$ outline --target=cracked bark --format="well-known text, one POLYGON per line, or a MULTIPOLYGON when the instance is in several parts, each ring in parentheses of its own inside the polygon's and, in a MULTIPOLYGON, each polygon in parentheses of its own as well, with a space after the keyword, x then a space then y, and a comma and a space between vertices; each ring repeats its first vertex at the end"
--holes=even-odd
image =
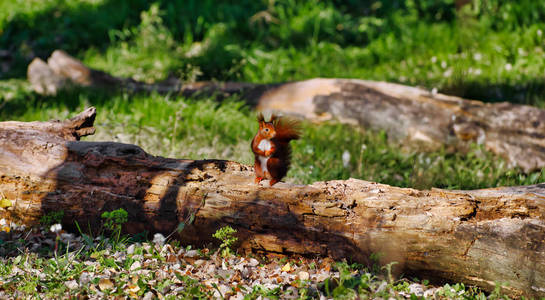
POLYGON ((173 78, 153 85, 126 78, 118 78, 97 70, 91 69, 66 53, 56 50, 46 63, 37 58, 28 66, 28 78, 37 93, 55 93, 69 82, 78 85, 94 87, 119 88, 137 92, 155 91, 186 96, 213 96, 222 98, 237 94, 251 105, 263 110, 273 110, 297 115, 315 121, 335 120, 377 130, 385 130, 391 139, 419 150, 435 150, 443 147, 451 151, 466 151, 472 143, 482 144, 489 150, 505 158, 511 165, 520 167, 526 172, 545 168, 545 111, 531 106, 502 103, 490 104, 434 93, 418 88, 383 82, 347 79, 314 79, 297 82, 273 84, 257 84, 233 82, 209 82, 183 83, 173 78))
POLYGON ((193 214, 194 222, 187 225, 178 238, 185 243, 200 245, 212 242, 212 233, 222 226, 229 225, 238 230, 239 248, 250 251, 329 256, 367 263, 372 253, 381 253, 381 264, 396 261, 395 271, 433 280, 446 280, 477 285, 491 291, 497 282, 506 283, 505 292, 514 296, 543 297, 545 284, 545 184, 466 191, 453 191, 437 189, 423 190, 396 187, 354 179, 322 182, 306 185, 277 184, 273 187, 254 185, 252 168, 235 162, 219 160, 182 160, 151 156, 137 146, 117 143, 76 141, 80 137, 93 132, 94 109, 90 109, 70 121, 60 122, 0 122, 0 191, 13 205, 0 211, 0 217, 27 224, 36 224, 43 214, 52 211, 64 210, 63 226, 70 229, 76 220, 83 227, 96 226, 102 212, 124 207, 130 216, 124 230, 134 233, 144 231, 170 233, 182 222, 187 222, 193 214))

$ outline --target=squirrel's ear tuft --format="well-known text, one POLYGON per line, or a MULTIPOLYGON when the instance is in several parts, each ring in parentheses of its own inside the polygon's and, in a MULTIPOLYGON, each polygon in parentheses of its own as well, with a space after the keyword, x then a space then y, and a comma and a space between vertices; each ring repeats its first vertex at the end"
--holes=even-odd
POLYGON ((271 111, 267 110, 266 111, 260 112, 259 111, 257 118, 258 122, 272 122, 275 117, 273 113, 271 111))

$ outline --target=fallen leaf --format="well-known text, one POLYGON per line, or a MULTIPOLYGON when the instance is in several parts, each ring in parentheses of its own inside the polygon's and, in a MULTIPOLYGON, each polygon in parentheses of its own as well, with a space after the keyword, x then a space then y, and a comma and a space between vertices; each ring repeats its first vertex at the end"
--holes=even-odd
POLYGON ((171 253, 167 254, 167 262, 172 263, 174 263, 178 261, 178 257, 175 256, 177 255, 169 254, 171 253))
POLYGON ((316 275, 316 280, 317 282, 321 282, 327 279, 328 278, 330 278, 330 274, 324 273, 320 273, 316 275))
POLYGON ((327 272, 329 272, 331 269, 334 262, 331 258, 327 258, 323 259, 320 265, 320 269, 325 270, 327 272))
POLYGON ((12 201, 5 198, 1 198, 3 199, 0 199, 0 208, 4 208, 11 207, 12 205, 12 201))
POLYGON ((280 269, 284 272, 289 272, 293 270, 291 267, 290 263, 289 262, 287 263, 280 269))
POLYGON ((130 292, 135 293, 139 291, 140 289, 140 287, 138 285, 134 284, 130 284, 127 286, 130 292))
POLYGON ((108 289, 112 289, 114 285, 112 281, 109 279, 105 278, 101 278, 99 281, 99 289, 103 291, 108 289))
POLYGON ((240 271, 236 271, 232 277, 231 280, 233 282, 238 282, 242 281, 241 271, 240 273, 240 271))

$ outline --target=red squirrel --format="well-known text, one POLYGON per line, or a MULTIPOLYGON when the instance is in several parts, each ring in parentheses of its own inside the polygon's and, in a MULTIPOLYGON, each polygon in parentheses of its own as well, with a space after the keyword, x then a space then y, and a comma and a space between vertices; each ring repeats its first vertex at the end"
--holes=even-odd
POLYGON ((259 113, 257 119, 259 126, 258 132, 253 139, 251 144, 251 148, 255 156, 255 161, 254 166, 256 177, 254 182, 259 183, 264 179, 270 179, 270 187, 281 180, 286 174, 290 164, 291 148, 289 142, 300 138, 300 123, 296 120, 278 116, 273 114, 267 122, 262 113, 259 113))

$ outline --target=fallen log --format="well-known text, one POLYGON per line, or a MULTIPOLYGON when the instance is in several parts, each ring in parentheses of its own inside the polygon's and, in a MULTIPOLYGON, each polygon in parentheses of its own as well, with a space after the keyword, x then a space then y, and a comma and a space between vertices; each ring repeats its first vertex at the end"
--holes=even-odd
POLYGON ((61 50, 55 50, 45 63, 41 58, 35 58, 29 65, 27 71, 27 78, 34 91, 40 94, 49 95, 54 95, 59 91, 75 85, 76 86, 90 87, 112 89, 121 89, 133 92, 151 92, 179 94, 186 97, 200 95, 205 96, 228 97, 237 94, 243 94, 248 99, 256 99, 268 89, 277 85, 264 85, 247 83, 229 82, 224 83, 218 82, 206 82, 184 83, 175 78, 170 78, 162 82, 152 84, 138 81, 128 78, 124 78, 116 77, 102 71, 93 69, 86 66, 80 61, 61 50))
POLYGON ((383 82, 346 79, 314 79, 298 82, 278 84, 257 84, 230 82, 222 83, 213 82, 183 83, 178 80, 168 80, 162 83, 150 84, 123 78, 117 78, 103 72, 91 69, 62 51, 55 51, 46 63, 36 58, 28 67, 28 78, 35 90, 40 93, 56 92, 69 82, 85 86, 97 86, 126 89, 132 91, 155 91, 163 93, 176 93, 185 96, 203 95, 225 97, 238 94, 250 104, 261 110, 273 110, 298 115, 314 121, 335 120, 377 130, 385 130, 391 139, 419 150, 436 150, 443 147, 455 151, 464 151, 473 143, 482 144, 490 151, 503 157, 512 166, 517 166, 528 172, 545 168, 545 111, 531 106, 502 103, 489 104, 431 92, 418 88, 383 82))
POLYGON ((35 224, 44 213, 64 210, 63 226, 68 228, 75 223, 97 226, 102 212, 124 207, 130 216, 124 230, 134 233, 143 231, 172 233, 182 221, 186 226, 178 237, 184 242, 200 245, 212 241, 212 233, 222 226, 229 225, 237 229, 240 249, 287 254, 317 255, 368 263, 371 253, 380 254, 380 263, 397 262, 396 271, 428 279, 440 279, 478 285, 487 290, 493 290, 496 283, 502 283, 504 292, 514 296, 545 297, 545 184, 466 191, 420 190, 396 187, 354 179, 319 182, 309 185, 276 184, 272 187, 254 184, 251 167, 224 160, 182 160, 152 156, 137 146, 110 142, 94 142, 76 141, 82 136, 92 133, 95 110, 91 108, 66 122, 0 122, 0 195, 11 201, 10 207, 0 209, 0 217, 30 225, 35 224))

